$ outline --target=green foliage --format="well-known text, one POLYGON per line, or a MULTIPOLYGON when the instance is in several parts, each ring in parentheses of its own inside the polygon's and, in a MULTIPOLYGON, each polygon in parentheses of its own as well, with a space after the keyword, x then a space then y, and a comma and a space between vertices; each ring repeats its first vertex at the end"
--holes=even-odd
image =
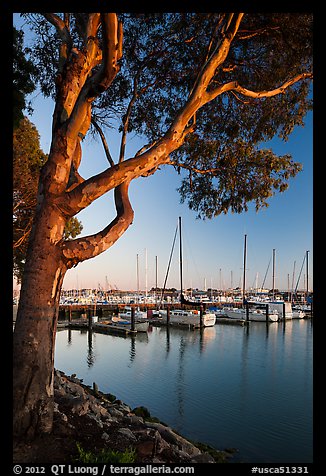
MULTIPOLYGON (((20 281, 22 277, 26 255, 28 240, 32 227, 37 198, 37 194, 40 171, 47 159, 47 155, 42 150, 40 146, 40 139, 39 134, 35 126, 31 123, 27 117, 23 117, 20 121, 18 126, 13 133, 13 244, 14 248, 13 257, 13 271, 16 278, 20 281)), ((81 233, 83 226, 77 218, 73 217, 67 221, 64 233, 64 239, 74 238, 81 233)))
POLYGON ((20 281, 22 274, 26 255, 28 239, 32 226, 36 202, 38 182, 40 170, 42 166, 46 161, 47 157, 40 148, 40 140, 39 135, 34 125, 25 117, 19 123, 13 134, 13 240, 14 244, 13 265, 14 274, 20 281))
POLYGON ((150 417, 150 413, 148 409, 147 408, 143 406, 141 406, 134 408, 132 411, 135 415, 144 418, 148 418, 150 417))
POLYGON ((163 425, 167 426, 167 425, 156 417, 151 416, 150 412, 149 411, 146 407, 142 406, 141 406, 134 408, 132 411, 136 416, 141 417, 146 421, 150 422, 159 423, 163 424, 163 425))
POLYGON ((111 449, 103 448, 97 453, 90 451, 85 451, 77 441, 78 457, 77 462, 88 464, 93 463, 97 464, 104 463, 118 464, 129 463, 134 463, 136 460, 136 450, 131 448, 126 450, 122 452, 111 449))
POLYGON ((13 28, 13 123, 14 129, 18 127, 21 119, 23 118, 23 111, 28 108, 30 111, 31 109, 26 103, 26 96, 34 91, 36 87, 33 77, 36 75, 36 69, 32 62, 26 58, 26 50, 23 46, 23 41, 24 35, 23 31, 19 31, 15 28, 13 28))
POLYGON ((83 227, 82 223, 75 217, 71 217, 66 223, 64 231, 64 239, 67 240, 71 238, 72 239, 79 235, 82 231, 83 227))
MULTIPOLYGON (((218 96, 196 112, 194 131, 186 137, 184 144, 170 155, 177 172, 183 170, 179 191, 184 202, 202 218, 211 218, 221 213, 246 211, 250 202, 254 203, 257 210, 268 205, 268 200, 276 193, 282 192, 287 188, 289 180, 302 169, 289 155, 279 156, 269 150, 264 150, 263 143, 277 136, 285 142, 295 127, 303 126, 306 113, 312 108, 310 79, 305 79, 271 97, 246 97, 240 93, 226 92, 218 96)), ((226 18, 224 13, 163 13, 122 13, 118 15, 123 24, 123 54, 120 71, 110 87, 93 104, 93 113, 102 126, 114 127, 121 131, 126 120, 126 112, 137 83, 136 97, 129 119, 128 132, 140 135, 150 143, 160 138, 172 124, 177 111, 182 110, 207 59, 217 46, 222 35, 220 27, 226 18)), ((290 79, 304 72, 312 73, 312 52, 313 18, 311 13, 246 13, 226 59, 216 71, 207 92, 232 81, 254 92, 262 92, 276 89, 290 79)), ((38 70, 43 94, 55 96, 55 79, 58 51, 53 27, 39 14, 24 14, 38 35, 33 48, 33 61, 38 70)), ((84 39, 81 33, 87 14, 73 13, 70 18, 71 35, 75 46, 82 49, 84 39)))
MULTIPOLYGON (((271 150, 260 149, 249 143, 240 140, 230 144, 222 157, 215 161, 213 170, 205 174, 193 173, 189 180, 188 176, 183 179, 179 190, 182 202, 187 199, 190 209, 197 211, 199 218, 211 218, 221 213, 226 213, 230 211, 234 213, 240 213, 248 210, 248 202, 254 202, 257 210, 268 205, 267 200, 277 192, 283 192, 288 186, 288 179, 295 176, 302 168, 301 164, 294 162, 290 155, 278 156, 271 150)), ((210 168, 211 161, 203 159, 201 163, 202 168, 210 168)))
POLYGON ((113 402, 118 398, 113 394, 109 393, 107 394, 106 395, 107 399, 111 402, 113 402))

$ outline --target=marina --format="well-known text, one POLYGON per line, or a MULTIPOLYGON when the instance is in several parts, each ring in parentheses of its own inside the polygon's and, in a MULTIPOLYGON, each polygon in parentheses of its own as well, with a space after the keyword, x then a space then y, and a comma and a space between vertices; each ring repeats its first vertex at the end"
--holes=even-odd
POLYGON ((98 472, 95 462, 101 461, 103 473, 117 463, 135 463, 148 469, 160 465, 187 466, 196 463, 242 463, 252 472, 308 472, 308 464, 316 462, 313 445, 313 362, 313 327, 321 318, 314 296, 313 183, 313 43, 314 17, 311 12, 259 13, 246 12, 70 13, 21 12, 13 14, 14 125, 13 136, 13 353, 13 429, 14 472, 22 472, 21 463, 50 464, 52 469, 76 466, 76 472, 98 472), (227 453, 225 460, 201 453, 201 446, 214 453, 227 453))
POLYGON ((95 382, 103 392, 112 393, 132 407, 143 405, 155 416, 188 438, 206 443, 218 449, 236 448, 235 462, 274 463, 312 463, 312 343, 313 319, 286 319, 281 321, 268 323, 252 322, 248 325, 226 325, 216 323, 213 327, 191 330, 173 326, 150 324, 147 333, 106 335, 98 331, 98 323, 94 323, 91 330, 86 325, 83 329, 63 328, 58 330, 56 340, 55 367, 69 374, 74 373, 90 386, 95 382))

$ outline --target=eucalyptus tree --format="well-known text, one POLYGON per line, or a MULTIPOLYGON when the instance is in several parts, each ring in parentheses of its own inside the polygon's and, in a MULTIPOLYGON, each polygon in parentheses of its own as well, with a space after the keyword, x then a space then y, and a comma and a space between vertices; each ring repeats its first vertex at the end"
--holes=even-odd
MULTIPOLYGON (((22 278, 26 256, 28 240, 32 225, 36 204, 38 184, 40 171, 47 159, 47 155, 41 150, 39 133, 36 128, 26 116, 19 120, 19 126, 14 129, 13 136, 13 273, 19 283, 22 278)), ((75 237, 79 235, 83 229, 83 225, 75 216, 66 221, 63 238, 67 240, 75 237)))
POLYGON ((286 188, 289 178, 296 175, 301 166, 288 155, 279 156, 261 145, 275 136, 286 139, 296 125, 302 125, 307 111, 312 107, 309 94, 312 75, 312 16, 307 13, 182 13, 73 13, 26 14, 36 35, 32 59, 38 70, 40 85, 44 94, 53 97, 55 104, 52 128, 52 140, 48 159, 41 171, 34 224, 30 237, 14 336, 14 434, 31 436, 37 433, 51 431, 53 419, 53 357, 60 291, 66 271, 81 262, 98 255, 113 245, 132 223, 134 214, 127 192, 131 181, 141 176, 149 176, 162 166, 172 166, 181 174, 180 196, 202 217, 214 217, 221 213, 245 211, 251 201, 258 209, 267 205, 269 197, 286 188), (66 221, 113 189, 116 216, 105 228, 94 234, 67 241, 62 240, 66 221), (79 172, 83 138, 92 130, 100 132, 107 159, 107 168, 93 176, 83 178, 79 172), (115 127, 121 137, 119 157, 112 157, 105 133, 108 127, 115 127), (126 157, 126 142, 131 131, 144 138, 144 146, 132 157, 126 157))

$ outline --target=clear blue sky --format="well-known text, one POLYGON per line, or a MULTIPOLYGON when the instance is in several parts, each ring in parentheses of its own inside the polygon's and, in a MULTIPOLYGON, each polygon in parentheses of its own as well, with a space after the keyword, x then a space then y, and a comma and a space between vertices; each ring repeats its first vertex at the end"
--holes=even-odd
MULTIPOLYGON (((179 195, 176 190, 180 183, 180 178, 172 167, 163 167, 152 176, 133 181, 130 188, 130 199, 135 213, 133 224, 114 246, 96 258, 87 261, 68 271, 63 286, 65 290, 74 287, 93 287, 109 285, 121 289, 136 289, 136 256, 139 254, 140 287, 145 290, 145 254, 147 254, 147 275, 148 289, 155 285, 155 256, 158 256, 158 286, 163 284, 178 217, 182 217, 184 277, 184 286, 204 289, 205 281, 207 287, 230 287, 232 275, 233 286, 241 285, 243 262, 244 235, 247 234, 247 287, 262 285, 273 250, 275 248, 275 287, 287 290, 289 276, 291 288, 293 272, 295 266, 294 287, 297 282, 305 253, 309 249, 309 289, 313 287, 313 119, 311 112, 305 120, 305 126, 295 129, 287 142, 273 140, 269 145, 278 154, 290 153, 294 160, 303 163, 303 170, 289 182, 289 187, 286 191, 271 198, 268 207, 256 213, 253 206, 247 213, 222 215, 211 220, 196 220, 196 213, 189 210, 186 204, 181 205, 179 195)), ((93 233, 103 228, 115 217, 115 211, 111 192, 95 202, 77 216, 83 223, 83 235, 93 233)), ((34 112, 30 119, 39 131, 43 151, 48 154, 51 140, 51 123, 54 104, 51 100, 42 98, 41 94, 34 94, 31 99, 34 112)), ((108 167, 101 142, 87 137, 82 144, 83 156, 80 172, 84 179, 108 167)), ((179 288, 178 246, 176 247, 167 286, 179 288)), ((130 133, 128 140, 126 157, 131 157, 145 143, 130 133)), ((112 132, 107 137, 112 157, 116 159, 119 146, 119 137, 112 132)), ((270 266, 264 287, 270 288, 272 284, 272 263, 270 266)), ((303 279, 307 269, 303 268, 299 288, 304 288, 303 279)), ((21 25, 20 19, 15 24, 21 25)))

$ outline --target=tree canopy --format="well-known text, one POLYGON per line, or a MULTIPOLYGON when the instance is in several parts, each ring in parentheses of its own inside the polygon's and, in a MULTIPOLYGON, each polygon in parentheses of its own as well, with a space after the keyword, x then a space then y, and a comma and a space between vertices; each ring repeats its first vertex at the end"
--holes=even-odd
POLYGON ((32 62, 26 58, 26 54, 28 54, 28 49, 23 48, 24 35, 23 31, 13 28, 13 124, 14 128, 18 127, 21 119, 23 119, 23 112, 25 109, 32 110, 30 105, 26 101, 26 96, 34 91, 36 87, 34 76, 37 72, 37 71, 32 62))
MULTIPOLYGON (((226 58, 215 71, 205 92, 204 105, 194 112, 189 121, 187 134, 181 147, 171 152, 169 164, 179 171, 183 170, 180 190, 181 198, 202 217, 212 217, 229 211, 239 213, 246 210, 249 202, 253 202, 257 209, 268 204, 268 197, 287 188, 289 178, 295 176, 302 167, 288 155, 278 156, 269 149, 264 151, 262 144, 276 136, 286 140, 296 125, 303 125, 305 114, 312 106, 308 93, 312 68, 312 15, 308 13, 250 13, 244 15, 226 58)), ((220 45, 224 35, 226 13, 186 13, 119 14, 119 18, 123 26, 123 53, 119 61, 119 71, 109 88, 93 101, 92 122, 106 128, 117 127, 121 134, 121 151, 116 163, 124 158, 127 134, 133 132, 147 138, 147 149, 160 139, 172 124, 177 110, 181 112, 187 99, 192 93, 201 75, 220 45)), ((39 79, 43 93, 55 98, 58 82, 59 50, 52 40, 54 22, 48 22, 43 17, 28 14, 36 32, 41 33, 35 45, 32 58, 39 71, 39 79)), ((87 44, 83 27, 87 24, 88 14, 77 13, 70 16, 69 25, 71 55, 76 47, 83 51, 87 44)), ((100 30, 98 42, 104 41, 100 30)), ((236 20, 234 15, 229 24, 236 20)))

